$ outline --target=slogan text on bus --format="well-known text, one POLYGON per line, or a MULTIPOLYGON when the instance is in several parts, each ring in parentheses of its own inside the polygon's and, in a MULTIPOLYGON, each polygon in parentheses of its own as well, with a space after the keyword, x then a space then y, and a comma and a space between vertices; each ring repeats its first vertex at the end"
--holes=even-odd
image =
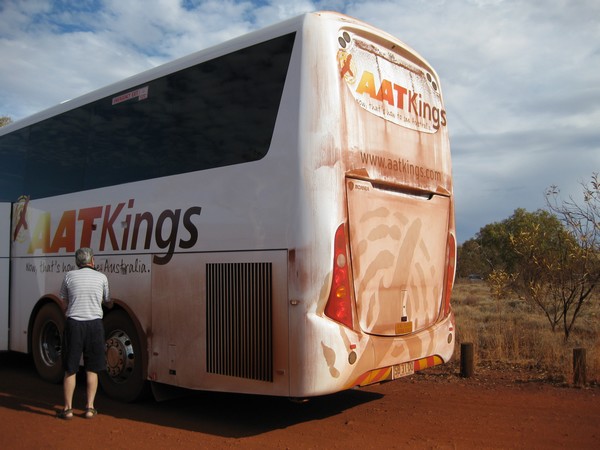
MULTIPOLYGON (((120 251, 137 250, 140 245, 147 251, 154 245, 166 253, 162 255, 154 255, 153 262, 160 265, 167 264, 171 259, 176 248, 183 249, 193 248, 198 239, 198 230, 193 218, 201 214, 201 207, 193 206, 184 211, 180 209, 166 209, 157 216, 150 212, 134 212, 134 199, 112 205, 97 206, 73 210, 63 211, 56 229, 52 230, 52 218, 50 212, 41 212, 31 230, 31 238, 27 253, 32 254, 39 252, 46 254, 58 253, 64 251, 71 253, 79 247, 92 247, 92 242, 97 243, 99 251, 107 250, 120 251)), ((27 209, 27 203, 21 202, 15 205, 16 220, 14 230, 13 241, 17 239, 22 230, 29 229, 27 209)))

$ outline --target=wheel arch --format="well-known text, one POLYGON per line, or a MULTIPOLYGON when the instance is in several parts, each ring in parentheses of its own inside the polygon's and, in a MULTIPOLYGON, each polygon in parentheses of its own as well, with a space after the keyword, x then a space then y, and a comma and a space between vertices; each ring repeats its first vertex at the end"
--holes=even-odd
POLYGON ((64 307, 62 302, 57 296, 52 294, 48 294, 40 298, 33 308, 29 318, 27 330, 27 353, 31 355, 33 348, 33 329, 36 318, 40 311, 46 304, 53 303, 64 313, 64 307))

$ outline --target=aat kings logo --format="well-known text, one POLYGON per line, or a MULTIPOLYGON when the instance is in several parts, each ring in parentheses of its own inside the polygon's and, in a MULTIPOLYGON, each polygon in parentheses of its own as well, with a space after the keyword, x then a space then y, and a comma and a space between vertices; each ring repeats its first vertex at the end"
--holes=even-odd
POLYGON ((337 63, 340 76, 346 83, 352 95, 361 108, 386 120, 414 130, 434 133, 447 125, 446 111, 442 107, 442 102, 438 84, 434 76, 423 68, 410 62, 396 54, 359 39, 344 31, 338 39, 337 63))
POLYGON ((135 206, 135 200, 131 199, 115 204, 101 205, 59 212, 40 211, 29 207, 29 197, 23 195, 13 206, 13 222, 12 241, 18 243, 27 245, 26 253, 31 255, 38 254, 46 255, 50 254, 73 253, 80 247, 93 247, 101 251, 127 251, 144 250, 158 253, 153 256, 153 263, 160 265, 168 264, 176 249, 190 249, 196 245, 199 235, 197 223, 202 207, 193 206, 185 210, 179 209, 166 209, 156 216, 151 211, 139 211, 135 206))
POLYGON ((19 242, 21 243, 25 241, 26 233, 28 229, 28 213, 27 211, 29 203, 29 196, 21 196, 18 200, 13 206, 13 233, 12 240, 15 242, 19 242))

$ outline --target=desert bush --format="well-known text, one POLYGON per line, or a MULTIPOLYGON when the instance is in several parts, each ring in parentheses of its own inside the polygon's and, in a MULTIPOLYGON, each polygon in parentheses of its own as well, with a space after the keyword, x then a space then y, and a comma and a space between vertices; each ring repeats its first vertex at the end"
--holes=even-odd
POLYGON ((496 361, 529 367, 537 373, 545 373, 548 379, 571 382, 572 378, 572 360, 573 348, 579 347, 586 348, 587 378, 589 382, 600 382, 600 324, 598 320, 600 313, 600 302, 594 301, 582 312, 581 320, 573 330, 571 340, 566 343, 561 332, 552 332, 548 326, 545 318, 535 309, 525 302, 516 298, 505 297, 500 299, 492 293, 487 283, 472 283, 458 280, 453 291, 453 307, 456 317, 457 330, 456 334, 457 350, 464 341, 474 343, 475 361, 496 361))

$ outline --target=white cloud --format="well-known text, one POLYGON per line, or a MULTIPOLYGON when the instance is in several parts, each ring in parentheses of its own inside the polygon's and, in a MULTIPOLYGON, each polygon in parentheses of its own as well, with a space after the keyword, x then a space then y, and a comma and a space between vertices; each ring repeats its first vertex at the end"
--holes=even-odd
POLYGON ((207 1, 185 7, 179 2, 168 0, 156 0, 141 2, 124 2, 120 0, 109 0, 103 15, 103 26, 125 44, 137 48, 140 52, 171 59, 176 56, 181 56, 231 38, 251 30, 253 26, 244 18, 252 6, 251 2, 219 1, 207 1))
POLYGON ((307 12, 314 11, 316 7, 314 2, 306 0, 280 0, 282 1, 265 2, 266 4, 255 9, 253 13, 254 21, 255 24, 260 27, 266 26, 307 12))
POLYGON ((461 2, 446 0, 347 1, 273 0, 103 0, 3 0, 0 7, 0 113, 17 119, 156 65, 316 8, 341 11, 378 27, 400 38, 421 53, 440 73, 447 108, 453 151, 459 241, 470 237, 485 224, 508 217, 516 207, 543 208, 543 190, 551 184, 558 184, 565 193, 579 191, 579 182, 600 169, 600 84, 597 77, 600 72, 600 3, 596 0, 470 0, 461 2))

